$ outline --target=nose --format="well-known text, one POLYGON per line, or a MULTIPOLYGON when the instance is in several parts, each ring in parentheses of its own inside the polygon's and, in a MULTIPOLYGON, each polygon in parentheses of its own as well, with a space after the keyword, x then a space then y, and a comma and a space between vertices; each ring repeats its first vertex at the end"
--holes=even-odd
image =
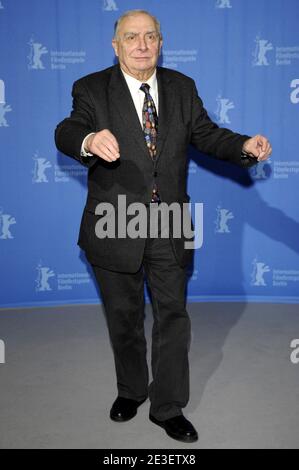
POLYGON ((147 49, 147 44, 145 40, 145 37, 142 37, 140 34, 139 38, 138 49, 142 50, 143 51, 147 49))

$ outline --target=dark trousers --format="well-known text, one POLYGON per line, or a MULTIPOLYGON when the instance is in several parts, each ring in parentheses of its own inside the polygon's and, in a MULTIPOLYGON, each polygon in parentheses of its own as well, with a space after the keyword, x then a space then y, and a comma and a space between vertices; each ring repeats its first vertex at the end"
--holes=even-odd
POLYGON ((97 266, 93 266, 96 278, 99 285, 107 317, 107 322, 114 355, 117 379, 118 395, 129 399, 141 400, 148 396, 151 403, 150 412, 156 419, 163 420, 182 414, 181 409, 186 406, 189 398, 189 373, 188 354, 190 343, 190 320, 185 307, 186 272, 177 263, 169 239, 157 238, 148 238, 146 242, 142 265, 137 273, 122 273, 110 271, 97 266), (146 342, 144 334, 144 278, 145 274, 151 292, 154 318, 152 333, 152 348, 151 363, 153 380, 148 386, 149 378, 146 356, 146 342))

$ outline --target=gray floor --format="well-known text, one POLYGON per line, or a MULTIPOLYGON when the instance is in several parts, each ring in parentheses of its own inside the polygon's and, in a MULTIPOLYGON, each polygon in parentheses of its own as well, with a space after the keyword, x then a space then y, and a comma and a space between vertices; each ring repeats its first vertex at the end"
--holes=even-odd
MULTIPOLYGON (((197 428, 200 438, 196 444, 186 445, 169 438, 164 431, 148 420, 149 401, 140 408, 137 416, 129 423, 113 423, 107 415, 116 394, 113 360, 101 306, 71 306, 55 308, 12 310, 0 310, 0 338, 5 342, 6 364, 0 364, 1 395, 0 400, 0 448, 93 448, 156 449, 229 448, 299 448, 299 364, 293 364, 290 359, 290 342, 299 336, 299 305, 199 303, 188 305, 193 327, 193 336, 190 354, 191 376, 191 399, 184 412, 197 428)), ((147 306, 146 331, 149 338, 152 323, 151 308, 147 306)))

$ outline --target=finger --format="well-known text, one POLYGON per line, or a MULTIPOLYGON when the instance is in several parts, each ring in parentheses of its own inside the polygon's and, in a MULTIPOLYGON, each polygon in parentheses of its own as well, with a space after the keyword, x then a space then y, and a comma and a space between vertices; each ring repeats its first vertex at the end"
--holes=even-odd
POLYGON ((107 148, 101 144, 95 142, 94 147, 92 150, 94 154, 101 158, 102 158, 107 161, 110 162, 114 161, 111 157, 107 151, 107 148))
POLYGON ((104 154, 105 155, 110 157, 114 160, 119 157, 119 152, 112 146, 111 142, 107 138, 102 135, 103 136, 98 136, 94 139, 93 143, 95 147, 97 152, 100 151, 101 153, 100 155, 104 154), (109 152, 107 154, 107 150, 108 148, 109 152))
POLYGON ((267 138, 261 135, 258 135, 257 138, 257 145, 260 147, 262 152, 266 152, 267 151, 267 147, 269 144, 269 142, 267 138))
POLYGON ((104 143, 102 143, 100 147, 101 151, 113 161, 114 161, 119 158, 119 154, 116 154, 114 149, 112 147, 110 143, 108 141, 108 144, 104 143))
POLYGON ((113 155, 115 158, 119 158, 119 150, 118 145, 115 145, 115 143, 107 137, 105 136, 101 141, 101 143, 107 147, 113 155))
POLYGON ((265 153, 267 156, 268 158, 271 152, 271 147, 269 143, 268 143, 266 147, 265 153))
POLYGON ((99 136, 101 139, 101 141, 105 142, 106 145, 110 147, 113 147, 115 154, 119 153, 119 146, 117 141, 113 134, 111 133, 107 130, 108 131, 104 131, 104 133, 100 136, 99 136), (109 146, 108 144, 109 142, 109 146))
POLYGON ((261 141, 261 145, 263 153, 264 152, 266 152, 268 145, 268 139, 264 137, 262 137, 260 141, 261 141))
POLYGON ((99 156, 102 157, 106 157, 103 159, 105 159, 110 162, 115 161, 116 159, 113 152, 104 144, 102 143, 98 144, 97 143, 97 148, 99 156))
POLYGON ((119 151, 119 146, 117 140, 114 135, 110 132, 108 131, 106 135, 107 139, 112 143, 115 148, 118 153, 119 151))
POLYGON ((272 151, 271 145, 268 141, 266 146, 265 153, 265 154, 267 158, 268 158, 272 151))
POLYGON ((112 133, 107 129, 104 129, 104 130, 97 133, 94 137, 93 142, 94 144, 97 148, 102 144, 106 145, 114 154, 116 158, 119 158, 119 148, 118 143, 116 139, 112 133))
POLYGON ((268 156, 267 152, 265 152, 261 151, 258 158, 258 161, 263 161, 267 159, 268 157, 268 156))

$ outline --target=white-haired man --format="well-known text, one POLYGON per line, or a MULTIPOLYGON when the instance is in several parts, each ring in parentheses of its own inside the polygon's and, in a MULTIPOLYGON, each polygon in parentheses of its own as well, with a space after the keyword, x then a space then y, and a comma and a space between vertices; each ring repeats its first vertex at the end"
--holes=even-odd
POLYGON ((259 135, 251 138, 219 127, 209 119, 192 79, 178 72, 157 66, 162 44, 162 37, 158 20, 147 12, 133 9, 117 20, 112 45, 120 63, 105 70, 87 76, 75 82, 73 89, 73 109, 70 117, 61 122, 56 128, 56 143, 59 150, 88 166, 88 196, 82 219, 78 244, 83 249, 94 270, 106 311, 109 333, 113 348, 116 369, 118 396, 111 409, 110 418, 116 421, 127 421, 136 415, 137 408, 150 396, 150 420, 165 429, 168 435, 183 442, 195 442, 198 437, 196 430, 181 412, 189 400, 189 375, 188 354, 190 339, 190 321, 185 306, 186 268, 192 259, 192 251, 185 248, 183 235, 179 238, 163 236, 98 238, 94 229, 101 216, 94 210, 101 201, 116 207, 118 195, 125 195, 128 204, 136 202, 144 204, 147 209, 162 202, 169 204, 176 202, 180 205, 189 201, 186 189, 187 148, 191 143, 200 151, 242 166, 249 166, 259 161, 268 159, 272 148, 266 138, 259 135), (144 335, 144 280, 145 276, 151 292, 154 318, 152 337, 152 382, 148 385, 148 370, 146 358, 146 341, 144 335))

